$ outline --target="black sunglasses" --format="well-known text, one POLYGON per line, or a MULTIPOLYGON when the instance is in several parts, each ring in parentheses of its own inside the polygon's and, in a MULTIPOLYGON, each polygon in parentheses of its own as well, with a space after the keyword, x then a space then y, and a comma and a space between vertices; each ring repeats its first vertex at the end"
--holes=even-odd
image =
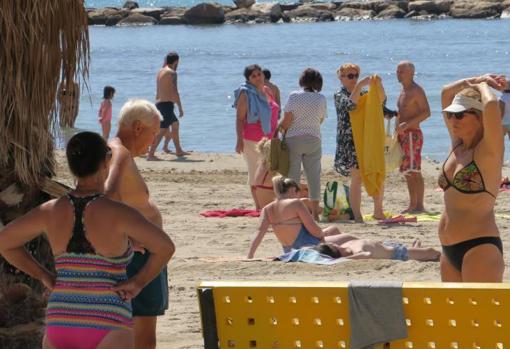
POLYGON ((354 79, 355 79, 359 78, 359 74, 355 73, 357 74, 349 73, 351 74, 343 75, 342 76, 342 77, 346 77, 351 80, 354 79))
POLYGON ((462 120, 467 113, 472 114, 479 115, 474 111, 467 110, 465 111, 458 112, 452 113, 447 113, 447 118, 450 119, 453 117, 458 120, 462 120))

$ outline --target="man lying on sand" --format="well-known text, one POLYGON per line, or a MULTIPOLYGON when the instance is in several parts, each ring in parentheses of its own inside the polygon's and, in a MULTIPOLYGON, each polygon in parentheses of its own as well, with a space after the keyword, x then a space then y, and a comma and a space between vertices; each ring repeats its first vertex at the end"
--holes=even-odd
POLYGON ((409 260, 428 261, 438 261, 440 257, 441 253, 433 248, 425 248, 421 247, 421 240, 416 240, 411 247, 407 247, 402 244, 398 243, 374 241, 366 239, 362 239, 348 234, 343 234, 337 238, 336 243, 326 242, 312 248, 321 254, 336 258, 361 259, 388 259, 405 261, 409 260))

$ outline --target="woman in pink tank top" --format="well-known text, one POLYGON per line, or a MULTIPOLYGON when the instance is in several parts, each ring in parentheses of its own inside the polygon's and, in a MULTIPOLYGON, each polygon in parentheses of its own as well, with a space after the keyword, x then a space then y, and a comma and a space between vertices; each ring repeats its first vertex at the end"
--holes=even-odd
POLYGON ((242 153, 247 164, 248 172, 248 184, 250 187, 251 193, 257 209, 261 209, 255 194, 255 174, 258 166, 259 154, 256 149, 256 145, 265 137, 272 138, 278 123, 279 107, 270 89, 265 86, 262 70, 259 65, 252 65, 245 68, 244 74, 246 81, 260 91, 264 91, 271 112, 270 127, 269 132, 265 133, 260 120, 253 123, 248 122, 249 99, 245 92, 241 92, 238 100, 235 106, 237 109, 237 138, 236 153, 242 153))

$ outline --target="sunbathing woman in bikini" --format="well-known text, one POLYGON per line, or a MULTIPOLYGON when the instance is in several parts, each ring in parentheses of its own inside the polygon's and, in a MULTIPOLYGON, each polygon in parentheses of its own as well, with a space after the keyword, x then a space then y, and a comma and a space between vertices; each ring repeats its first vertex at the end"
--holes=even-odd
POLYGON ((273 186, 276 196, 276 200, 266 206, 262 209, 259 229, 257 235, 251 245, 248 258, 253 258, 256 250, 260 244, 270 225, 271 225, 276 236, 282 245, 284 252, 288 252, 293 249, 298 249, 305 246, 314 246, 322 242, 335 242, 337 237, 341 233, 337 227, 333 226, 322 229, 315 221, 312 215, 304 202, 298 198, 299 186, 294 180, 280 176, 273 177, 273 186))
POLYGON ((48 302, 46 316, 46 331, 43 345, 45 349, 87 348, 107 349, 112 348, 134 348, 131 299, 155 277, 167 263, 174 251, 174 244, 165 232, 145 219, 138 211, 119 202, 108 199, 103 195, 105 178, 108 174, 111 151, 101 136, 91 132, 81 132, 69 140, 66 153, 70 169, 77 179, 76 188, 67 195, 40 205, 24 216, 8 224, 0 233, 0 254, 11 264, 44 284, 51 292, 48 302), (25 248, 25 243, 44 233, 48 239, 55 258, 56 276, 34 259, 25 248), (140 272, 128 279, 126 273, 126 267, 133 255, 133 245, 131 239, 135 240, 151 253, 147 262, 140 272))
POLYGON ((442 103, 444 119, 452 141, 452 149, 443 166, 439 179, 439 185, 444 191, 445 208, 439 226, 439 236, 443 249, 441 260, 441 276, 443 281, 452 282, 502 282, 504 265, 502 244, 499 231, 496 225, 494 207, 501 179, 502 164, 504 145, 501 135, 501 111, 496 97, 489 87, 498 88, 507 84, 504 76, 484 75, 483 76, 460 80, 445 86, 442 91, 442 103))

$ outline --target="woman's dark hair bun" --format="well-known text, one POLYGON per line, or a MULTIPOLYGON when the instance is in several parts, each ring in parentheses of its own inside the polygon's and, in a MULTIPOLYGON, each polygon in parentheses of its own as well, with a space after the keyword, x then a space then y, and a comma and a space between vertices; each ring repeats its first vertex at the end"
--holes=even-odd
POLYGON ((74 135, 69 141, 66 148, 66 155, 70 171, 77 177, 86 177, 94 174, 98 171, 101 164, 105 159, 106 155, 110 150, 104 139, 97 133, 86 131, 74 135))

